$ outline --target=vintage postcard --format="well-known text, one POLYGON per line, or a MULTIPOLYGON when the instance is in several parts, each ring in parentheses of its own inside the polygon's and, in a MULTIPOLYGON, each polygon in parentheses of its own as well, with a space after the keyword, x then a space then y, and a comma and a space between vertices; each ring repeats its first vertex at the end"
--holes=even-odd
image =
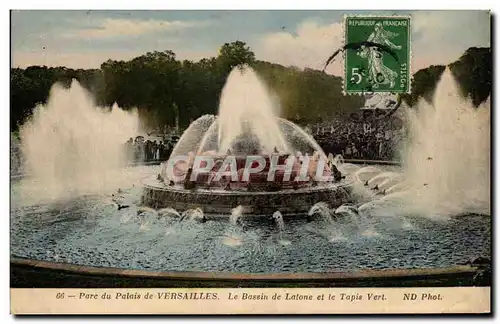
POLYGON ((492 45, 491 41, 491 11, 213 11, 12 10, 11 15, 10 124, 10 281, 12 314, 396 314, 452 313, 491 314, 492 271, 491 146, 492 45))

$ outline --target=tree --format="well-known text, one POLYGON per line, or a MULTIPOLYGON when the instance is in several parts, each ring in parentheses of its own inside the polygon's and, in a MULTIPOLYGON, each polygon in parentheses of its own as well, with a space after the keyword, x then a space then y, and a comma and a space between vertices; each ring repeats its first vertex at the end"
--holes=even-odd
MULTIPOLYGON (((244 42, 237 41, 222 45, 218 57, 204 58, 197 62, 187 60, 181 61, 177 60, 175 53, 169 50, 149 52, 128 61, 119 61, 109 60, 101 64, 100 69, 76 70, 63 67, 32 66, 25 69, 15 68, 11 69, 11 130, 15 131, 32 113, 37 104, 46 102, 50 89, 54 83, 59 82, 66 86, 70 85, 73 78, 77 80, 94 95, 98 104, 102 106, 110 106, 115 102, 124 109, 135 107, 139 109, 139 115, 144 126, 153 129, 167 125, 174 126, 178 116, 180 128, 186 127, 193 119, 205 114, 217 114, 220 93, 232 68, 245 64, 251 65, 267 85, 271 92, 279 98, 281 109, 281 116, 293 121, 304 124, 349 116, 363 105, 363 99, 359 96, 345 96, 342 92, 342 79, 317 70, 283 66, 278 64, 256 60, 254 54, 244 42)), ((491 94, 491 50, 487 48, 471 48, 456 62, 449 65, 457 79, 465 95, 470 97, 477 106, 491 94)), ((436 84, 445 68, 441 65, 423 69, 414 74, 411 94, 404 96, 404 100, 412 106, 421 97, 431 100, 436 84)))
POLYGON ((456 78, 462 91, 463 95, 469 97, 475 106, 478 106, 490 96, 492 83, 492 65, 491 48, 480 48, 472 47, 467 50, 460 58, 459 60, 449 65, 456 78))
POLYGON ((246 44, 245 42, 239 41, 229 43, 225 43, 219 50, 219 55, 217 59, 223 71, 231 71, 234 67, 239 66, 246 64, 251 65, 255 62, 255 55, 246 44))

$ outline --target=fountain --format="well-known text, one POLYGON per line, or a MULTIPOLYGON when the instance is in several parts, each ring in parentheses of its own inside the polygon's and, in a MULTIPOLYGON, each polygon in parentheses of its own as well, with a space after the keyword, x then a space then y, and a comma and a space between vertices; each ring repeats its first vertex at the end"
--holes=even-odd
POLYGON ((124 185, 129 181, 124 170, 129 161, 124 149, 124 141, 138 133, 139 121, 136 111, 128 112, 121 109, 115 104, 111 107, 104 108, 96 106, 90 94, 74 79, 68 89, 57 83, 51 89, 47 103, 36 107, 29 121, 20 127, 21 149, 25 162, 23 169, 27 176, 22 187, 23 195, 29 200, 49 201, 64 198, 73 198, 83 194, 92 194, 115 190, 116 186, 124 185), (33 184, 28 182, 34 180, 33 184))
POLYGON ((279 211, 284 215, 307 213, 310 207, 317 201, 329 201, 334 208, 352 200, 348 192, 352 178, 340 179, 340 174, 335 177, 334 170, 335 166, 329 161, 320 147, 312 137, 292 122, 276 116, 278 104, 268 92, 265 86, 252 69, 248 67, 234 69, 229 75, 221 96, 218 116, 205 115, 193 122, 183 134, 168 160, 164 163, 159 176, 145 183, 144 188, 143 203, 156 208, 173 207, 178 210, 200 207, 207 215, 219 216, 230 213, 237 206, 243 206, 246 214, 257 215, 266 215, 279 211), (326 181, 316 180, 318 174, 330 179, 326 181), (304 158, 303 154, 311 158, 304 158))
POLYGON ((380 170, 372 166, 363 167, 354 172, 359 182, 378 193, 378 198, 372 199, 360 208, 366 212, 370 210, 375 214, 421 215, 438 218, 472 214, 491 215, 490 204, 490 103, 489 99, 476 109, 468 99, 460 97, 458 86, 450 70, 446 68, 437 85, 432 104, 421 100, 415 107, 406 110, 408 137, 407 145, 402 150, 404 159, 402 169, 397 172, 380 170))
POLYGON ((435 92, 433 106, 421 101, 417 110, 408 110, 411 144, 405 152, 403 174, 411 189, 410 193, 414 199, 406 198, 408 206, 420 213, 432 213, 444 215, 452 215, 474 213, 491 215, 490 196, 490 98, 477 108, 473 107, 469 100, 456 95, 460 91, 448 67, 443 73, 435 92), (418 201, 418 206, 414 203, 418 201))
POLYGON ((344 162, 340 156, 327 158, 314 140, 294 124, 279 117, 278 105, 251 69, 232 71, 222 94, 218 116, 202 116, 185 131, 169 159, 160 166, 141 166, 122 168, 120 145, 136 127, 136 118, 114 107, 110 112, 95 108, 76 82, 70 89, 55 88, 47 105, 38 110, 32 120, 21 128, 21 143, 31 174, 11 183, 11 286, 29 288, 234 287, 315 287, 474 286, 490 284, 491 273, 483 257, 491 257, 491 222, 489 206, 489 102, 475 110, 468 102, 458 100, 458 92, 449 71, 445 71, 437 87, 434 104, 420 103, 409 119, 410 135, 403 166, 372 165, 362 166, 344 162), (335 177, 336 168, 346 178, 335 177), (318 174, 326 177, 325 181, 316 180, 318 174), (464 264, 473 259, 483 261, 464 264))

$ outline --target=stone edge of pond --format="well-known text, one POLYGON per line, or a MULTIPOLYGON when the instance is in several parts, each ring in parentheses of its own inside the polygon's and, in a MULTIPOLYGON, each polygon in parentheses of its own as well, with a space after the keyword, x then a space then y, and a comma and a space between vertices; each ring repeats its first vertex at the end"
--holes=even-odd
POLYGON ((240 273, 218 272, 170 271, 157 271, 95 267, 18 258, 11 258, 10 262, 11 274, 11 288, 132 288, 193 287, 202 288, 215 287, 219 288, 240 287, 420 287, 489 286, 491 282, 491 274, 483 275, 482 268, 469 265, 461 265, 443 268, 359 270, 342 272, 298 273, 240 273))

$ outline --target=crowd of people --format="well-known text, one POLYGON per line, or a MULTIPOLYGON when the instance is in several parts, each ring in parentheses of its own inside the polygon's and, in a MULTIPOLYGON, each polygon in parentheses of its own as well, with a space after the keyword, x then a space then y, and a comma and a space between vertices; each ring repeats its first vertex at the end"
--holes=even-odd
MULTIPOLYGON (((340 154, 346 159, 380 160, 379 161, 399 160, 398 152, 406 137, 406 131, 401 120, 394 118, 390 118, 377 122, 345 120, 334 120, 318 124, 305 126, 306 131, 311 134, 322 148, 326 154, 332 153, 334 156, 340 154)), ((139 136, 134 139, 130 138, 127 144, 130 153, 136 161, 162 161, 167 160, 176 142, 175 140, 155 141, 157 140, 144 140, 143 136, 139 136)))
POLYGON ((382 160, 399 160, 398 152, 403 141, 406 136, 406 131, 403 126, 402 122, 396 119, 389 119, 379 123, 339 120, 308 126, 309 131, 326 153, 331 153, 335 155, 340 154, 347 159, 382 160))
MULTIPOLYGON (((310 133, 322 148, 326 154, 341 155, 346 159, 355 159, 387 161, 399 160, 398 152, 406 137, 406 131, 401 120, 392 118, 379 122, 364 122, 348 120, 337 120, 306 126, 306 131, 310 133)), ((126 141, 124 145, 129 158, 132 162, 144 162, 167 161, 179 138, 174 135, 166 136, 162 135, 146 139, 142 136, 137 136, 126 141)), ((19 141, 11 139, 11 173, 21 173, 24 164, 19 141)))
POLYGON ((139 162, 164 161, 168 159, 178 139, 177 137, 173 137, 165 139, 159 140, 153 139, 149 139, 145 140, 144 136, 138 136, 134 138, 130 138, 125 144, 125 148, 127 155, 132 161, 139 162))

